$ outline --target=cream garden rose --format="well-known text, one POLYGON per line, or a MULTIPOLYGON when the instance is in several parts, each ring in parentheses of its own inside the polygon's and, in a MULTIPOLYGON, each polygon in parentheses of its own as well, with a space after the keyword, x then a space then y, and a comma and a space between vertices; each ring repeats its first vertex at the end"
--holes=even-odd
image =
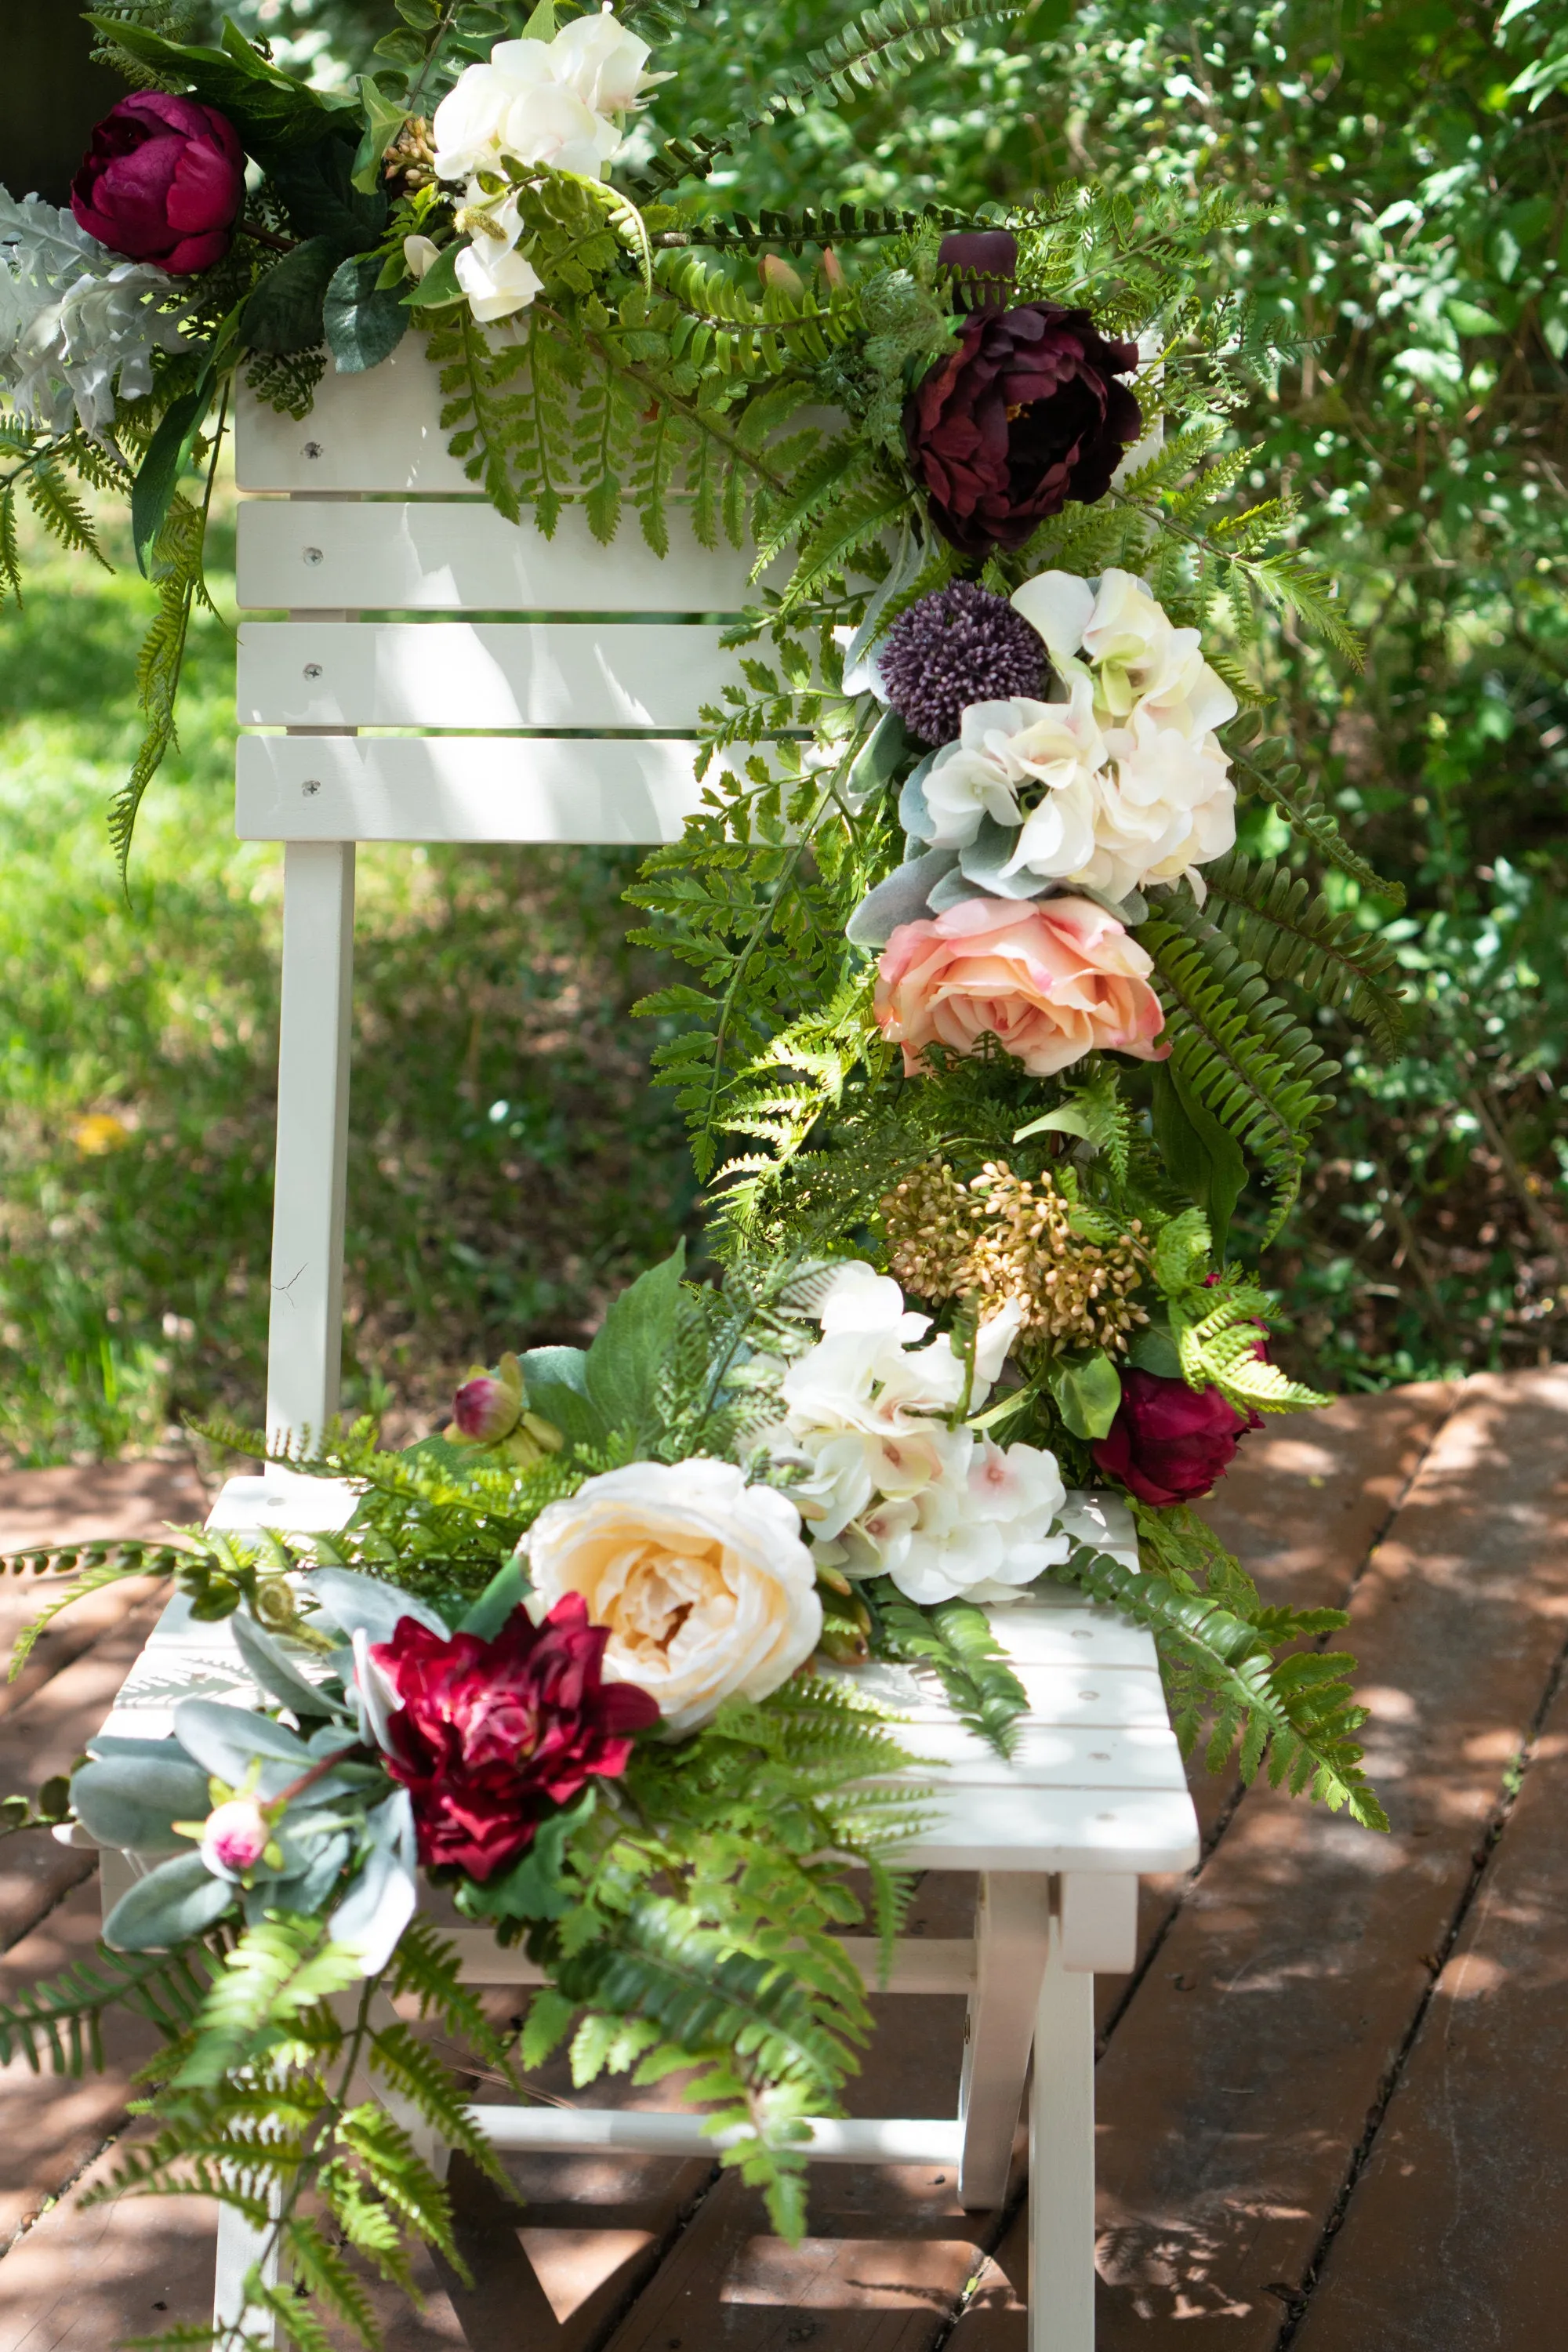
POLYGON ((592 1622, 609 1629, 603 1669, 607 1679, 635 1684, 657 1699, 668 1729, 686 1732, 707 1720, 731 1696, 761 1700, 787 1679, 816 1650, 823 1620, 796 1507, 775 1488, 748 1485, 740 1468, 721 1461, 695 1458, 672 1465, 642 1461, 589 1479, 574 1496, 545 1507, 525 1542, 537 1609, 543 1614, 568 1591, 583 1595, 592 1622))

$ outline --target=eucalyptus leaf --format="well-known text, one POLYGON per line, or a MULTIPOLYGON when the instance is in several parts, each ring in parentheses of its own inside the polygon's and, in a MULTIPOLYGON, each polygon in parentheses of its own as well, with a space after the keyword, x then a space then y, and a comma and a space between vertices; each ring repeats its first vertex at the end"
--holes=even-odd
POLYGON ((847 780, 847 790, 854 804, 861 804, 887 783, 906 751, 908 740, 904 722, 896 709, 884 710, 875 729, 851 764, 847 780))
POLYGON ((303 1580, 306 1592, 324 1614, 347 1635, 363 1629, 373 1644, 390 1641, 399 1621, 407 1616, 446 1639, 449 1630, 445 1621, 427 1603, 397 1587, 352 1570, 335 1568, 321 1568, 309 1571, 303 1580))
POLYGON ((851 944, 868 948, 882 948, 900 926, 923 918, 929 913, 931 890, 956 869, 956 852, 932 849, 906 861, 866 896, 853 912, 845 932, 851 944))

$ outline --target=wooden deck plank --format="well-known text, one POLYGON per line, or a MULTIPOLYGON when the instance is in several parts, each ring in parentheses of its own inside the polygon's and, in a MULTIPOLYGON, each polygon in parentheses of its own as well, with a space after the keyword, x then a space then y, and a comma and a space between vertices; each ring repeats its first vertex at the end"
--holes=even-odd
POLYGON ((1373 1712, 1371 1763, 1395 1826, 1387 1842, 1266 1790, 1250 1792, 1182 1909, 1112 2040, 1100 2071, 1101 2352, 1173 2346, 1269 2352, 1295 2299, 1377 2092, 1404 2040, 1470 1873, 1473 1850, 1557 1658, 1568 1601, 1568 1552, 1563 1542, 1568 1369, 1471 1381, 1356 1591, 1351 1636, 1373 1712))
POLYGON ((1432 2001, 1294 2339, 1296 2352, 1447 2352, 1449 2347, 1508 2352, 1560 2344, 1567 2332, 1562 2285, 1563 2221, 1568 2182, 1568 1685, 1559 1687, 1523 1782, 1453 1951, 1436 1983, 1432 2001))
MULTIPOLYGON (((1384 1532, 1437 1433, 1460 1399, 1460 1385, 1435 1382, 1339 1401, 1316 1413, 1293 1417, 1250 1434, 1226 1476, 1200 1507, 1201 1515, 1257 1578, 1268 1599, 1304 1609, 1342 1605, 1375 1540, 1384 1532)), ((1239 1791, 1234 1765, 1212 1775, 1200 1752, 1188 1759, 1187 1777, 1206 1847, 1215 1837, 1239 1791)), ((1138 1947, 1141 1965, 1167 1927, 1190 1881, 1190 1874, 1145 1875, 1140 1883, 1138 1947)), ((1095 1980, 1096 2015, 1102 2035, 1124 2000, 1127 1979, 1102 1975, 1095 1980)))

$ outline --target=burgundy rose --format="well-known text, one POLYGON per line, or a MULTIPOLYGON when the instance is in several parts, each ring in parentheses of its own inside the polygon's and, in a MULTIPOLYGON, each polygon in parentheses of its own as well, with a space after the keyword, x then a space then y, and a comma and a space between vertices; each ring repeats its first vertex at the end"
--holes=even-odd
POLYGON ((542 1819, 573 1799, 591 1778, 620 1776, 631 1756, 631 1734, 658 1721, 658 1706, 649 1695, 632 1685, 600 1682, 607 1630, 589 1624, 582 1595, 564 1595, 537 1629, 520 1607, 492 1641, 464 1632, 445 1638, 408 1617, 399 1620, 390 1642, 371 1646, 370 1656, 390 1680, 402 1704, 388 1717, 388 1771, 411 1793, 421 1864, 455 1866, 483 1884, 528 1848, 542 1819))
POLYGON ((953 351, 932 369, 905 404, 904 428, 911 466, 929 494, 931 517, 939 530, 966 555, 984 555, 994 546, 1017 549, 1070 499, 1088 503, 1103 496, 1123 452, 1143 430, 1138 402, 1119 378, 1137 367, 1137 345, 1100 336, 1089 313, 1042 300, 1008 310, 984 308, 968 317, 953 351))
POLYGON ((1172 1505, 1206 1495, 1231 1464, 1241 1434, 1263 1424, 1258 1413, 1240 1414, 1213 1386, 1199 1394, 1182 1381, 1131 1368, 1121 1373, 1122 1401, 1108 1435, 1093 1444, 1090 1450, 1096 1466, 1120 1479, 1136 1497, 1152 1506, 1172 1505))
POLYGON ((193 99, 155 91, 137 91, 117 103, 99 125, 71 187, 71 208, 79 225, 110 250, 134 260, 154 263, 175 277, 195 275, 214 266, 226 252, 244 194, 245 156, 238 135, 224 115, 193 99))

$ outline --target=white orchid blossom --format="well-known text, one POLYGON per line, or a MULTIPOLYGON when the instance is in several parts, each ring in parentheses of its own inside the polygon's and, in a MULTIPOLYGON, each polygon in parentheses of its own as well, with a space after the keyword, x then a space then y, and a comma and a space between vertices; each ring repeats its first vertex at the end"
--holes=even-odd
POLYGON ((469 65, 437 108, 433 121, 435 173, 439 179, 459 181, 480 170, 499 170, 508 159, 524 166, 544 164, 592 178, 602 177, 623 142, 624 119, 658 77, 643 70, 650 48, 607 13, 575 20, 548 42, 517 38, 495 44, 488 63, 469 65))
POLYGON ((530 307, 544 283, 527 257, 516 249, 522 227, 516 197, 509 195, 498 204, 484 205, 482 191, 474 184, 469 190, 479 216, 471 243, 458 254, 454 271, 477 323, 492 323, 530 307))
POLYGON ((945 1334, 926 1341, 931 1318, 908 1310, 898 1283, 857 1260, 839 1268, 818 1312, 824 1337, 784 1374, 781 1392, 787 1420, 777 1447, 808 1468, 807 1479, 790 1490, 810 1533, 815 1560, 855 1578, 886 1574, 911 1599, 926 1601, 977 1592, 996 1594, 1031 1581, 1067 1553, 1067 1541, 1049 1533, 1064 1491, 1053 1455, 1021 1444, 1005 1450, 954 1419, 982 1407, 1020 1329, 1022 1310, 1016 1301, 983 1323, 967 1367, 945 1334))

